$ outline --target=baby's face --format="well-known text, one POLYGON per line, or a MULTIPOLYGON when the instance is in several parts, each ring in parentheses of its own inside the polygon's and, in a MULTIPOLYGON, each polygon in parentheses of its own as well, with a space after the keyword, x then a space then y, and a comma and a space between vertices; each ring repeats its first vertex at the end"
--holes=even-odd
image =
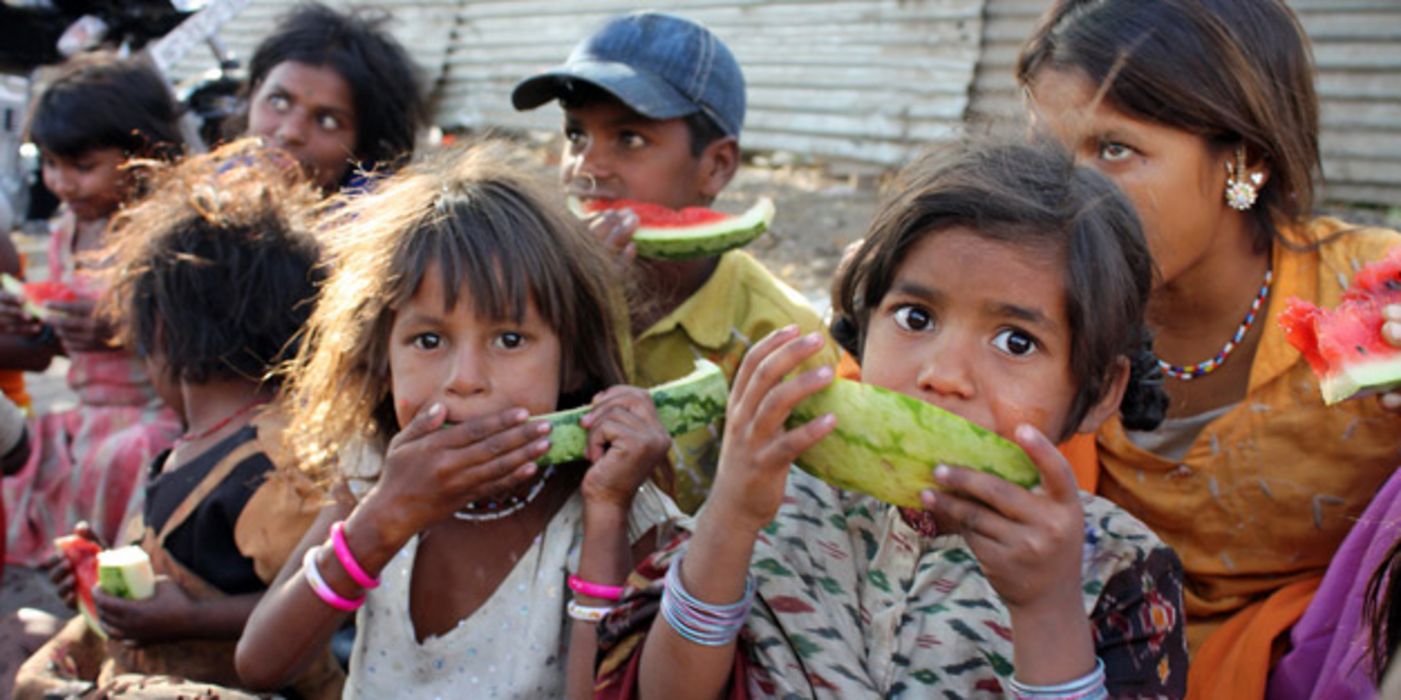
POLYGON ((910 395, 938 406, 1004 436, 1010 436, 1018 424, 1029 423, 1054 440, 1060 434, 1076 389, 1070 368, 1071 334, 1064 303, 1065 291, 1060 272, 1065 264, 1034 250, 993 241, 965 228, 958 227, 926 235, 911 248, 895 274, 892 286, 869 317, 862 357, 862 378, 866 382, 910 395))
POLYGON ((533 415, 555 410, 560 391, 561 371, 561 346, 557 335, 531 302, 521 323, 488 320, 477 314, 467 293, 467 284, 460 289, 455 306, 447 309, 446 294, 438 266, 430 265, 415 295, 396 314, 390 333, 389 364, 395 412, 401 428, 434 402, 441 402, 447 411, 446 420, 453 422, 523 406, 533 415))

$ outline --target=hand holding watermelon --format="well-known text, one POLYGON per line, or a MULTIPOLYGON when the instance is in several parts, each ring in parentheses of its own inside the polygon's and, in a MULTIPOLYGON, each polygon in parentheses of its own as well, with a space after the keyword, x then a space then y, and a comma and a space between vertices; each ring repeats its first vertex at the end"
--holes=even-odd
POLYGON ((53 312, 48 315, 48 321, 54 328, 65 349, 70 352, 102 352, 117 349, 112 340, 115 334, 110 324, 96 315, 96 300, 81 298, 76 298, 69 300, 54 301, 48 304, 48 309, 53 312))
POLYGON ((8 274, 0 273, 0 326, 2 331, 27 335, 37 334, 42 329, 42 322, 49 318, 51 305, 74 300, 78 298, 75 292, 61 282, 53 281, 23 282, 8 274))
POLYGON ((102 586, 92 592, 98 616, 109 635, 113 640, 146 643, 184 639, 197 636, 196 631, 189 629, 190 621, 197 619, 194 602, 182 588, 169 579, 163 578, 154 581, 150 596, 143 599, 129 599, 107 593, 102 586))

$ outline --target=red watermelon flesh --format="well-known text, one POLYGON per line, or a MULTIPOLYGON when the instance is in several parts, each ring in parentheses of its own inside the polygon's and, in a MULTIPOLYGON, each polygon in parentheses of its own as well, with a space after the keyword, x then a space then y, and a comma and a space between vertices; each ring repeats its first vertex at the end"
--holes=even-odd
POLYGON ((766 231, 773 220, 774 206, 770 198, 761 198, 742 214, 732 215, 702 207, 688 207, 677 210, 655 204, 623 199, 596 199, 582 200, 571 197, 568 204, 577 216, 585 217, 607 211, 630 210, 638 217, 638 226, 631 239, 638 256, 661 259, 688 259, 718 255, 732 249, 745 245, 766 231))
POLYGON ((630 210, 639 218, 639 228, 681 228, 723 221, 731 216, 726 214, 703 207, 688 207, 678 210, 655 204, 625 199, 594 199, 583 202, 584 213, 593 214, 609 211, 630 210))
POLYGON ((47 317, 48 311, 44 305, 54 301, 72 301, 78 299, 76 292, 60 281, 45 281, 23 282, 7 274, 2 274, 0 280, 6 292, 24 299, 24 308, 27 313, 41 320, 47 317))
POLYGON ((1333 310, 1322 309, 1309 302, 1294 298, 1289 298, 1279 320, 1289 343, 1302 353, 1319 380, 1324 402, 1331 405, 1352 397, 1385 391, 1401 385, 1401 348, 1394 347, 1383 338, 1381 331, 1384 323, 1383 308, 1390 304, 1401 304, 1401 249, 1396 249, 1384 258, 1361 269, 1343 295, 1341 303, 1333 310))
POLYGON ((69 535, 55 539, 53 544, 65 558, 73 574, 75 585, 75 594, 80 612, 94 631, 105 638, 106 634, 101 626, 91 592, 98 582, 97 555, 101 552, 101 548, 97 543, 78 535, 69 535))

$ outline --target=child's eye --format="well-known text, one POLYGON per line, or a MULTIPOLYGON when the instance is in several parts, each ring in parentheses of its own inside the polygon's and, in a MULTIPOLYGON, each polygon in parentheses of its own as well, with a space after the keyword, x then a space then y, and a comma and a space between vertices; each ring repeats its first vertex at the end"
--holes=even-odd
POLYGON ((586 144, 587 137, 583 130, 579 128, 570 126, 564 127, 564 134, 567 141, 572 145, 577 147, 581 147, 586 144))
POLYGON ((267 99, 268 104, 277 112, 286 112, 290 107, 290 102, 287 97, 281 94, 272 94, 267 99))
POLYGON ((1031 336, 1022 331, 1015 329, 1003 329, 992 340, 993 345, 1007 354, 1018 357, 1030 354, 1037 349, 1037 341, 1031 336))
POLYGON ((1122 143, 1111 141, 1101 141, 1099 145, 1099 150, 1098 157, 1107 162, 1117 162, 1125 160, 1131 157, 1135 152, 1133 148, 1122 143))
POLYGON ((926 310, 918 306, 902 305, 894 310, 893 316, 897 324, 903 329, 909 331, 921 331, 930 328, 933 322, 931 314, 926 310))
POLYGON ((441 343, 441 337, 435 333, 428 332, 415 335, 410 342, 413 346, 421 350, 433 350, 439 347, 441 343))
POLYGON ((621 143, 624 148, 631 149, 636 149, 641 148, 647 144, 646 139, 642 136, 634 132, 623 132, 619 138, 621 143))
POLYGON ((525 337, 521 333, 507 331, 498 335, 494 341, 497 346, 504 349, 514 349, 519 347, 525 343, 525 337))
POLYGON ((324 131, 338 131, 341 127, 341 122, 336 116, 328 114, 319 116, 318 124, 324 131))

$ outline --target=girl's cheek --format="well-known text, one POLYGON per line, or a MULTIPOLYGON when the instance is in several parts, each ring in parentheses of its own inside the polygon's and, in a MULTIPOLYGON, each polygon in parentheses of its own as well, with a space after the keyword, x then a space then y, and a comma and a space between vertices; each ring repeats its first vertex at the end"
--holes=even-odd
POLYGON ((1048 411, 1042 408, 1031 406, 1022 406, 1019 401, 995 400, 991 401, 990 407, 994 423, 994 432, 1011 441, 1016 427, 1024 423, 1032 425, 1052 439, 1055 439, 1055 426, 1047 425, 1050 417, 1048 411))

